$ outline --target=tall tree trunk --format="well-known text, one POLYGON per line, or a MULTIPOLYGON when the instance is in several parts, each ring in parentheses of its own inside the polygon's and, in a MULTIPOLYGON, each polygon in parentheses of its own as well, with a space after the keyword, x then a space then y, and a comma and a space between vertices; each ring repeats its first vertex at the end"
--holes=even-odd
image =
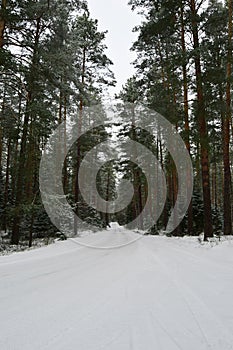
POLYGON ((7 0, 2 0, 1 5, 0 22, 0 49, 3 48, 4 44, 4 35, 6 22, 5 17, 6 8, 7 4, 7 0))
POLYGON ((32 205, 32 209, 30 210, 32 210, 30 223, 29 236, 29 243, 28 241, 29 248, 32 247, 33 237, 33 228, 35 216, 35 203, 38 192, 38 191, 34 194, 34 198, 31 205, 32 205))
POLYGON ((213 153, 214 151, 213 160, 212 178, 212 201, 215 208, 216 210, 218 207, 218 201, 217 184, 217 167, 216 150, 214 145, 214 148, 213 153))
POLYGON ((175 229, 172 234, 175 236, 179 236, 181 233, 180 226, 177 226, 178 221, 179 217, 179 213, 177 208, 175 206, 177 200, 178 190, 178 181, 176 168, 174 163, 171 166, 172 170, 171 177, 172 184, 171 182, 172 190, 172 202, 174 213, 174 223, 175 229))
POLYGON ((29 139, 27 151, 27 158, 25 164, 25 175, 26 173, 25 180, 25 198, 26 196, 28 202, 31 202, 33 197, 34 181, 34 177, 36 165, 36 156, 35 151, 36 151, 34 135, 33 130, 33 124, 34 120, 31 120, 30 123, 29 131, 29 135, 28 139, 29 139))
MULTIPOLYGON (((67 152, 66 146, 67 138, 67 124, 66 126, 67 120, 67 99, 65 95, 64 97, 64 136, 63 134, 64 140, 64 154, 68 153, 67 152)), ((63 183, 64 193, 66 194, 68 190, 68 178, 67 161, 67 156, 64 161, 64 166, 63 179, 63 183)))
POLYGON ((106 205, 105 222, 106 226, 109 226, 110 222, 110 214, 108 212, 109 203, 110 199, 110 170, 108 167, 107 172, 107 179, 106 196, 106 205))
MULTIPOLYGON (((143 229, 143 218, 141 214, 143 210, 142 193, 142 183, 140 175, 140 170, 139 172, 138 166, 136 166, 136 170, 134 166, 132 167, 133 171, 134 182, 136 189, 136 193, 135 197, 136 201, 135 205, 136 209, 136 214, 138 218, 139 216, 139 220, 137 220, 137 224, 139 229, 143 229)), ((137 142, 137 138, 135 130, 135 107, 133 103, 132 108, 132 117, 131 121, 132 125, 131 124, 132 140, 137 142)), ((138 160, 138 153, 136 147, 133 148, 134 159, 138 160)))
POLYGON ((23 127, 20 149, 18 170, 17 174, 16 187, 15 212, 15 216, 13 222, 11 241, 12 244, 18 244, 20 236, 20 223, 21 219, 20 206, 23 200, 24 185, 25 171, 27 140, 28 131, 29 123, 31 116, 31 109, 34 98, 34 85, 36 77, 35 76, 35 70, 37 69, 38 59, 38 50, 40 34, 40 28, 41 16, 37 20, 36 30, 34 42, 34 48, 28 83, 28 96, 27 100, 24 120, 23 127))
POLYGON ((9 173, 10 163, 11 147, 11 143, 10 139, 9 139, 7 147, 7 153, 6 170, 5 180, 4 197, 4 211, 3 224, 3 228, 6 233, 7 230, 7 214, 6 209, 7 211, 7 206, 9 194, 9 173))
POLYGON ((198 124, 200 139, 200 144, 201 148, 200 150, 201 156, 202 184, 204 207, 204 240, 208 240, 208 238, 213 236, 212 216, 211 209, 210 177, 209 168, 208 140, 208 135, 206 119, 206 114, 205 103, 204 99, 202 78, 201 61, 200 54, 199 37, 197 19, 196 0, 190 0, 191 18, 192 32, 195 55, 194 59, 195 63, 196 87, 197 87, 197 112, 198 124))
POLYGON ((231 84, 232 62, 232 0, 228 0, 229 21, 228 26, 228 44, 227 67, 227 75, 226 98, 226 112, 223 119, 223 152, 224 174, 224 235, 232 235, 232 214, 231 209, 232 205, 231 200, 231 180, 230 157, 230 151, 229 147, 230 143, 230 132, 231 110, 231 84))
POLYGON ((1 170, 2 166, 2 162, 3 146, 3 120, 5 111, 6 103, 6 92, 5 85, 4 83, 4 88, 2 100, 2 103, 0 117, 0 172, 1 170))
MULTIPOLYGON (((78 178, 79 170, 81 162, 81 146, 79 138, 77 141, 77 164, 76 168, 75 187, 75 197, 76 211, 76 215, 78 215, 79 208, 80 194, 79 183, 78 178)), ((82 127, 83 107, 83 96, 81 96, 79 106, 79 112, 78 129, 79 137, 81 134, 82 127)), ((85 82, 86 61, 86 50, 84 47, 83 51, 82 70, 82 81, 81 79, 82 87, 84 91, 85 82)), ((74 220, 74 234, 77 235, 78 233, 77 219, 75 215, 74 220)), ((84 94, 83 93, 83 91, 80 93, 84 94)))
POLYGON ((25 175, 25 171, 24 173, 26 159, 25 154, 26 156, 26 147, 28 130, 29 120, 29 116, 30 104, 28 100, 27 104, 25 116, 24 121, 23 130, 20 148, 19 161, 18 171, 16 177, 17 177, 16 184, 16 191, 15 210, 13 224, 11 240, 11 243, 16 245, 19 243, 20 233, 20 222, 21 220, 20 205, 22 202, 23 198, 23 193, 24 187, 23 189, 25 175))
MULTIPOLYGON (((183 58, 182 70, 183 72, 183 89, 184 111, 184 118, 185 126, 184 124, 185 132, 185 141, 186 147, 189 153, 189 155, 191 150, 190 141, 190 135, 189 114, 188 93, 188 86, 187 65, 186 58, 187 54, 186 50, 185 33, 184 14, 183 3, 181 6, 181 39, 183 58)), ((187 230, 190 235, 193 233, 193 212, 192 199, 191 201, 188 210, 188 225, 187 230)), ((188 176, 187 182, 188 180, 188 185, 190 185, 190 181, 191 175, 190 173, 188 176)))
MULTIPOLYGON (((0 125, 0 170, 1 172, 2 163, 2 159, 3 145, 3 130, 1 126, 1 124, 0 125)), ((1 123, 1 119, 0 122, 1 123)))

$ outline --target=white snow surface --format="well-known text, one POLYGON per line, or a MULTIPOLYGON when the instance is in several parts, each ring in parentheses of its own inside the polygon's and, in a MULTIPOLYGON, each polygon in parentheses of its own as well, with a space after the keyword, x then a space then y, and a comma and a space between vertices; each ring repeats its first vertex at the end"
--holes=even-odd
MULTIPOLYGON (((72 350, 223 350, 233 349, 233 244, 229 241, 213 247, 200 245, 196 239, 180 239, 155 236, 145 236, 134 243, 118 249, 93 249, 78 245, 75 241, 69 240, 35 250, 0 257, 0 350, 37 350, 41 349, 72 350)), ((107 231, 79 238, 84 244, 104 246, 111 245, 115 246, 133 239, 136 234, 116 225, 107 231)))

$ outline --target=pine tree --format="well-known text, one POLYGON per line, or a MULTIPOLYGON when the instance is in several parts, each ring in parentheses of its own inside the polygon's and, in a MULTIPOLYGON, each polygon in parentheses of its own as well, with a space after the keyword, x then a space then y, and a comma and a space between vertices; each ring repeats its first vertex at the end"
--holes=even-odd
POLYGON ((200 152, 201 156, 202 178, 202 184, 204 207, 204 240, 207 240, 208 238, 213 236, 213 232, 211 210, 210 178, 209 167, 208 134, 207 128, 206 113, 205 100, 203 88, 203 79, 201 63, 200 51, 200 47, 198 25, 199 18, 197 8, 197 4, 195 0, 190 0, 189 4, 190 8, 191 24, 193 40, 194 57, 195 67, 196 82, 197 98, 197 116, 200 139, 200 144, 201 148, 200 152))
POLYGON ((232 11, 233 5, 232 0, 228 0, 228 17, 229 15, 228 24, 228 34, 227 57, 227 63, 226 76, 227 80, 226 89, 226 112, 223 119, 223 150, 224 172, 224 235, 232 235, 232 193, 231 180, 230 157, 230 151, 229 147, 230 141, 230 123, 232 118, 231 97, 231 90, 232 82, 231 84, 232 66, 232 22, 233 18, 232 15, 232 11))

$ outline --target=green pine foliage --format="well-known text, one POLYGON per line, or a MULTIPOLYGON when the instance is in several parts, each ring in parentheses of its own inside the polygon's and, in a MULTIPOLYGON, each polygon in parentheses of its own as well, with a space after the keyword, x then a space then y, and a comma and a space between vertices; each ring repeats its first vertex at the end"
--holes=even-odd
MULTIPOLYGON (((39 0, 16 1, 8 0, 7 6, 1 19, 5 20, 4 43, 0 53, 1 72, 0 83, 0 99, 1 107, 0 111, 1 179, 1 196, 0 200, 1 216, 0 228, 12 232, 12 243, 18 243, 20 238, 29 237, 32 230, 33 236, 42 236, 53 235, 57 229, 52 225, 43 208, 39 193, 39 166, 42 152, 45 144, 54 129, 67 118, 72 120, 77 119, 80 101, 85 105, 100 103, 102 90, 107 86, 116 84, 111 69, 112 62, 105 53, 106 47, 104 42, 106 33, 98 31, 98 21, 91 18, 86 1, 80 0, 39 0), (83 67, 85 63, 85 72, 83 67)), ((71 152, 66 161, 66 195, 72 198, 77 154, 71 152)), ((100 227, 105 226, 105 221, 101 217, 100 213, 93 213, 92 209, 80 203, 80 210, 87 221, 94 221, 100 227)), ((92 147, 93 141, 86 139, 82 144, 81 157, 92 147)))

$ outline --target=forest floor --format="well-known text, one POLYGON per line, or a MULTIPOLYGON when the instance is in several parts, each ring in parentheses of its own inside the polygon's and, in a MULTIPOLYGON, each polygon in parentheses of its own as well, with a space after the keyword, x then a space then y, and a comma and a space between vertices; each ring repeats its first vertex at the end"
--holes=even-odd
POLYGON ((14 253, 22 252, 23 251, 36 249, 47 245, 49 244, 53 244, 55 242, 55 238, 51 238, 47 237, 49 238, 33 239, 32 246, 30 249, 28 246, 28 239, 26 242, 26 240, 22 242, 21 241, 19 245, 13 245, 10 243, 10 239, 5 239, 0 241, 0 256, 3 255, 8 255, 14 253))
POLYGON ((233 241, 227 241, 213 247, 209 244, 201 245, 196 238, 171 238, 156 236, 148 236, 140 237, 136 234, 119 227, 115 224, 111 229, 78 239, 82 244, 93 245, 106 248, 110 245, 116 246, 126 243, 123 247, 116 249, 94 249, 79 245, 76 239, 60 242, 38 249, 0 257, 0 350, 54 349, 59 350, 178 350, 229 350, 233 348, 233 241), (132 244, 126 244, 136 237, 140 239, 132 244))

